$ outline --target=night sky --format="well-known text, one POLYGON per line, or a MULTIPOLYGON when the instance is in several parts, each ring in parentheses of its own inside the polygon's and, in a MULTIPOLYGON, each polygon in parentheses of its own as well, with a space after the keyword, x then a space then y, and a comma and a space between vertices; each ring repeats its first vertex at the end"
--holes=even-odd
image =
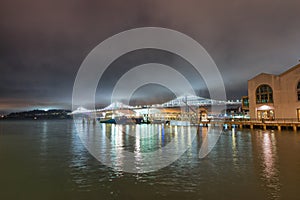
MULTIPOLYGON (((169 1, 159 0, 117 0, 104 1, 95 0, 1 0, 0 7, 0 113, 37 108, 71 108, 73 84, 78 70, 83 60, 94 47, 107 38, 115 34, 128 29, 148 26, 163 27, 176 30, 186 34, 196 40, 205 48, 215 61, 223 77, 228 99, 239 99, 243 95, 247 95, 247 80, 262 72, 278 74, 297 64, 300 57, 300 0, 173 0, 169 1)), ((156 61, 176 66, 184 71, 189 69, 188 65, 174 55, 164 52, 149 50, 141 52, 133 52, 118 59, 111 66, 112 73, 107 72, 106 80, 99 91, 97 102, 100 106, 108 103, 104 97, 109 90, 114 77, 120 76, 115 71, 121 72, 144 59, 145 63, 155 57, 156 61)), ((171 97, 169 91, 156 85, 141 87, 132 98, 132 103, 151 103, 155 101, 155 96, 158 101, 163 101, 171 97), (145 95, 149 90, 154 91, 150 96, 145 95)), ((198 95, 207 96, 206 92, 200 77, 196 77, 187 70, 198 95)))

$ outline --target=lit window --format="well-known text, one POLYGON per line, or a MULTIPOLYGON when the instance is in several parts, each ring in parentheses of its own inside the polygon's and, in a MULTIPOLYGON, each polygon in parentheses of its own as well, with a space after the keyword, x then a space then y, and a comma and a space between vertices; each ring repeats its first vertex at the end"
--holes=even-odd
MULTIPOLYGON (((268 85, 262 85, 258 87, 256 91, 256 103, 273 103, 273 93, 272 88, 268 85)), ((300 98, 300 84, 298 84, 299 88, 298 98, 300 98)))
POLYGON ((244 107, 249 108, 249 101, 248 97, 243 97, 242 100, 242 106, 244 107))
POLYGON ((300 101, 300 80, 297 85, 297 93, 298 101, 300 101))

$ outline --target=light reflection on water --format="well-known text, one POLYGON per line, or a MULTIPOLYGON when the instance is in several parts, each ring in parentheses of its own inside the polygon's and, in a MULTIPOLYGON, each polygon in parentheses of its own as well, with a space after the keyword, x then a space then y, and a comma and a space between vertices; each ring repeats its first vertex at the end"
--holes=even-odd
POLYGON ((141 173, 153 171, 156 171, 174 162, 178 158, 191 146, 193 138, 196 136, 197 131, 196 127, 175 127, 159 124, 146 125, 146 124, 141 125, 99 124, 101 125, 87 124, 82 124, 80 119, 76 125, 76 129, 83 143, 94 157, 104 164, 115 169, 117 171, 122 171, 134 173, 141 173), (103 141, 105 141, 105 146, 102 146, 103 141), (167 144, 163 146, 159 144, 167 144))
POLYGON ((174 140, 180 145, 185 140, 193 145, 174 163, 158 171, 144 174, 131 174, 120 171, 114 171, 94 159, 85 148, 77 134, 73 121, 61 121, 20 121, 0 122, 0 188, 4 188, 0 193, 0 199, 119 199, 273 199, 297 199, 299 195, 299 190, 295 189, 300 183, 300 133, 294 134, 289 132, 265 131, 254 130, 256 131, 234 129, 223 133, 214 149, 205 159, 198 159, 199 149, 203 140, 208 135, 207 128, 201 128, 194 141, 188 134, 185 138, 180 132, 183 127, 158 125, 112 125, 100 124, 102 132, 95 131, 92 124, 85 124, 80 128, 91 130, 89 139, 93 139, 100 134, 108 138, 109 143, 105 140, 97 141, 99 150, 115 158, 115 165, 124 166, 124 150, 134 152, 138 162, 142 153, 156 150, 174 140), (133 131, 137 134, 137 138, 125 133, 133 131), (107 151, 109 145, 114 145, 113 151, 107 151), (17 196, 22 193, 22 198, 17 196))
POLYGON ((232 134, 232 153, 233 161, 233 165, 237 170, 238 166, 238 151, 237 144, 236 131, 234 127, 232 130, 231 136, 232 134))
POLYGON ((264 185, 266 186, 266 189, 268 193, 268 198, 271 199, 279 199, 280 197, 280 188, 281 188, 279 176, 278 162, 279 162, 277 155, 276 139, 274 131, 258 131, 257 134, 259 138, 260 144, 260 151, 262 152, 261 159, 261 171, 260 175, 264 185))

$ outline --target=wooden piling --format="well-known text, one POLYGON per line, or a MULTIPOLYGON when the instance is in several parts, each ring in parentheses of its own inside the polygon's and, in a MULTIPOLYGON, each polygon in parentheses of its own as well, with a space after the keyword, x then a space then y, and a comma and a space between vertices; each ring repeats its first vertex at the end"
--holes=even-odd
POLYGON ((265 129, 266 131, 267 127, 264 123, 263 128, 264 131, 265 129))
POLYGON ((278 125, 277 126, 278 131, 281 131, 281 127, 282 126, 278 125))
POLYGON ((295 125, 293 125, 293 130, 296 131, 297 131, 297 126, 295 125))

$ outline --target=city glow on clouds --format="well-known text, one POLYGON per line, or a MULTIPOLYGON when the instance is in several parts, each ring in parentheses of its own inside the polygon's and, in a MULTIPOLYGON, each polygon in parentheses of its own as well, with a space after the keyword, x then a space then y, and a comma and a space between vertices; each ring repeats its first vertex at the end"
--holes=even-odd
MULTIPOLYGON (((5 0, 0 2, 1 24, 0 45, 0 100, 11 99, 6 103, 0 103, 0 111, 18 108, 25 108, 31 105, 53 102, 67 106, 71 105, 72 88, 76 73, 85 56, 95 45, 116 33, 133 28, 152 26, 173 29, 186 34, 203 45, 216 62, 223 77, 228 99, 238 99, 243 95, 247 95, 247 80, 262 72, 278 74, 286 70, 298 62, 300 49, 299 45, 300 41, 299 35, 300 29, 298 25, 300 1, 290 0, 283 1, 265 0, 241 1, 231 0, 227 1, 207 0, 188 0, 184 1, 176 0, 170 2, 158 0, 148 1, 133 0, 129 1, 97 1, 89 2, 81 0, 75 2, 52 0, 39 1, 35 0, 21 1, 13 0, 9 1, 5 0)), ((127 63, 114 66, 116 72, 127 65, 140 64, 131 62, 129 58, 127 63)), ((203 91, 203 86, 195 82, 194 86, 203 91)), ((179 62, 176 57, 169 57, 169 61, 179 62)), ((194 76, 190 72, 187 76, 194 76)), ((183 70, 188 67, 182 66, 183 70)))

